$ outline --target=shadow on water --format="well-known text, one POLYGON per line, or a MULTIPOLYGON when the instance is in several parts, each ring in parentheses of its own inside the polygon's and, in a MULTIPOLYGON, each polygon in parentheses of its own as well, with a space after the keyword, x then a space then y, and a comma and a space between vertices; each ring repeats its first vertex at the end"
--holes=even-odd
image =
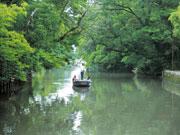
POLYGON ((179 135, 180 131, 179 127, 180 123, 180 118, 179 114, 180 110, 180 96, 172 94, 164 89, 161 84, 161 80, 154 79, 143 77, 145 78, 138 78, 132 74, 98 73, 92 75, 92 85, 88 88, 82 88, 72 87, 72 82, 71 78, 75 75, 80 73, 80 70, 77 66, 64 69, 56 69, 48 71, 42 71, 34 75, 32 86, 26 85, 18 95, 10 98, 8 101, 0 100, 0 135, 59 135, 71 135, 75 134, 80 135, 139 135, 179 135))
POLYGON ((85 93, 89 91, 90 89, 90 87, 78 87, 74 86, 71 88, 77 92, 81 93, 85 93))

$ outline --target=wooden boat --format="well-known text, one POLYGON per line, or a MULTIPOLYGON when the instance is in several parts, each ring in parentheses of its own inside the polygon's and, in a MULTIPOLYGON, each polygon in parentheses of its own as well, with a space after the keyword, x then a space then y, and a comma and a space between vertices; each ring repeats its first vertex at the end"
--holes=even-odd
POLYGON ((89 87, 91 84, 91 80, 77 80, 73 82, 73 86, 80 87, 89 87))
POLYGON ((81 93, 85 93, 89 91, 90 87, 80 87, 74 86, 72 87, 74 91, 75 90, 77 92, 81 93))

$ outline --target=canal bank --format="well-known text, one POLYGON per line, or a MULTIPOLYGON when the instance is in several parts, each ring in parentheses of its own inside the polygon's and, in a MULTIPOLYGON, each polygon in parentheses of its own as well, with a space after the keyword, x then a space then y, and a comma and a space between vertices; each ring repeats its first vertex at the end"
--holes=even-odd
POLYGON ((173 82, 174 83, 179 83, 180 85, 180 71, 179 71, 165 70, 163 73, 163 79, 169 81, 173 82))
POLYGON ((163 88, 172 93, 180 96, 180 71, 165 70, 163 73, 162 80, 162 84, 163 88))

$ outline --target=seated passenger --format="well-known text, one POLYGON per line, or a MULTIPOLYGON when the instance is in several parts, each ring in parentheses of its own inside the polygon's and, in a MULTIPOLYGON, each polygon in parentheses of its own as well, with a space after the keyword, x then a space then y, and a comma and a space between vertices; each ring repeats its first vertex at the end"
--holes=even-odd
POLYGON ((76 76, 75 74, 72 80, 74 83, 77 79, 76 76))

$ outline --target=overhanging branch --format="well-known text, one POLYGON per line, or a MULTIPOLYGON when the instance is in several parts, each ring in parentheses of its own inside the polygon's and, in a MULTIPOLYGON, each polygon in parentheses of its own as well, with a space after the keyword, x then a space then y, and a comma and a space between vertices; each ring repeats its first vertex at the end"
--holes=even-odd
POLYGON ((106 5, 104 9, 106 10, 115 11, 124 11, 131 14, 136 17, 136 18, 140 23, 140 24, 144 25, 144 23, 141 18, 142 17, 140 17, 135 13, 133 9, 127 6, 115 3, 112 4, 113 7, 106 7, 106 5))
POLYGON ((82 21, 85 16, 87 11, 85 11, 78 20, 76 26, 75 26, 71 28, 66 32, 59 38, 59 41, 63 41, 64 39, 70 35, 71 35, 73 34, 77 32, 75 31, 79 28, 82 21))

